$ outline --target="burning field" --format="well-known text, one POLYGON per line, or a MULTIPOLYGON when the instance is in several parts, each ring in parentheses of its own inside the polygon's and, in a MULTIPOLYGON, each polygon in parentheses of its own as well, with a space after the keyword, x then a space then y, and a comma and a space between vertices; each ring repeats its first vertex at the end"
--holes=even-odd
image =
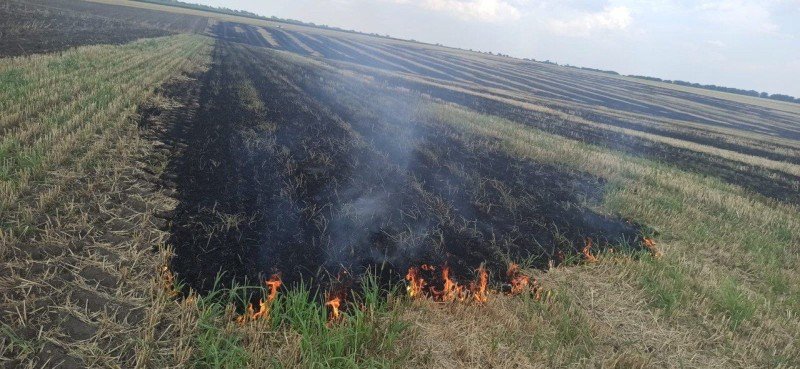
POLYGON ((654 367, 798 367, 800 259, 800 186, 800 108, 794 104, 727 95, 563 67, 380 37, 141 3, 16 0, 0 6, 0 17, 33 27, 27 42, 17 34, 0 42, 21 45, 0 58, 0 212, 0 367, 401 368, 654 367), (53 30, 61 26, 85 36, 60 39, 53 30), (32 57, 25 53, 60 51, 32 57))
POLYGON ((221 271, 228 279, 258 281, 278 271, 290 285, 303 279, 326 284, 329 277, 343 271, 356 278, 368 269, 379 272, 385 283, 399 282, 410 267, 447 264, 456 278, 470 277, 483 262, 489 270, 502 274, 510 261, 526 260, 530 267, 543 267, 577 255, 593 239, 596 252, 609 246, 639 248, 643 230, 632 222, 591 209, 602 200, 604 179, 558 166, 521 161, 499 151, 491 140, 462 133, 450 128, 447 116, 431 117, 431 104, 414 93, 385 88, 365 80, 339 75, 333 70, 287 60, 270 62, 283 57, 239 45, 219 43, 214 53, 214 61, 204 83, 221 87, 201 94, 197 121, 179 122, 190 130, 180 134, 186 149, 170 163, 167 174, 176 185, 181 201, 171 220, 176 256, 173 267, 195 290, 208 291, 221 271))

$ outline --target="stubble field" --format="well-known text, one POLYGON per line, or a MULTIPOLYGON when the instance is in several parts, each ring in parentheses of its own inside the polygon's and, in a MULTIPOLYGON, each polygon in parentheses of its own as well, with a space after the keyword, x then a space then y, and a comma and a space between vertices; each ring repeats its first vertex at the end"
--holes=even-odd
POLYGON ((106 0, 101 2, 12 1, 0 7, 0 16, 30 26, 27 38, 4 22, 0 44, 36 45, 0 58, 0 112, 1 308, 0 364, 10 367, 182 367, 791 367, 800 365, 800 296, 798 266, 800 175, 800 105, 656 83, 601 73, 393 39, 139 3, 106 0), (58 38, 54 28, 69 28, 83 37, 58 38))

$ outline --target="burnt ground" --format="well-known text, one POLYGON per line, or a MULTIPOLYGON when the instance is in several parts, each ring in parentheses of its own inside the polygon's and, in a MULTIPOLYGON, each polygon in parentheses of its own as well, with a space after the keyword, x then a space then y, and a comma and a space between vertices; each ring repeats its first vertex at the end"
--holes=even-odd
MULTIPOLYGON (((159 12, 152 16, 145 12, 132 14, 112 13, 104 4, 87 3, 80 1, 41 1, 35 0, 23 1, 11 0, 0 3, 0 57, 6 57, 59 51, 78 46, 96 44, 123 44, 137 39, 163 36, 174 34, 169 25, 174 25, 176 30, 182 30, 186 27, 205 27, 206 19, 199 17, 187 18, 181 15, 159 12), (145 18, 150 24, 136 21, 145 18)), ((128 11, 133 8, 120 6, 121 11, 128 11)))
MULTIPOLYGON (((410 81, 402 78, 379 78, 387 84, 419 91, 441 100, 457 104, 482 113, 501 117, 540 129, 544 131, 573 139, 661 162, 683 169, 715 177, 777 201, 794 204, 800 204, 799 177, 777 170, 773 170, 699 152, 599 128, 569 123, 543 113, 528 110, 490 98, 457 92, 444 87, 410 81)), ((755 154, 746 150, 744 153, 755 154)))
MULTIPOLYGON (((373 52, 355 43, 344 40, 333 41, 330 37, 317 35, 312 38, 300 32, 265 28, 280 44, 278 48, 304 55, 308 53, 283 34, 289 33, 331 61, 341 61, 355 64, 335 64, 347 69, 356 68, 359 72, 369 74, 389 85, 421 92, 441 100, 461 105, 482 113, 498 116, 555 134, 668 164, 689 171, 715 177, 777 201, 793 204, 800 204, 800 177, 783 172, 682 148, 596 127, 572 124, 554 116, 521 108, 489 97, 473 95, 451 90, 444 85, 417 82, 398 75, 390 75, 354 66, 361 65, 397 72, 397 67, 372 58, 373 52)), ((496 70, 475 62, 453 57, 432 57, 408 47, 372 45, 378 49, 389 50, 382 57, 403 66, 403 59, 393 58, 390 53, 413 58, 418 62, 446 72, 447 76, 433 73, 429 70, 408 66, 416 75, 437 79, 441 82, 452 81, 454 76, 460 76, 473 82, 503 90, 507 88, 501 80, 494 83, 493 78, 501 76, 521 86, 533 85, 546 91, 536 91, 537 95, 548 96, 548 91, 566 93, 572 101, 658 116, 680 119, 713 125, 718 123, 674 113, 652 105, 643 106, 641 100, 635 103, 619 102, 579 89, 572 80, 552 85, 504 68, 496 70), (487 80, 472 80, 469 74, 463 74, 455 66, 463 67, 467 65, 487 80), (641 105, 648 109, 639 111, 641 105)), ((655 125, 637 124, 613 116, 577 106, 564 107, 558 104, 543 104, 549 108, 578 116, 586 120, 682 140, 708 146, 795 164, 800 163, 800 157, 775 150, 782 147, 779 143, 759 142, 755 146, 705 135, 701 132, 680 132, 659 128, 655 125)), ((261 36, 248 27, 245 33, 232 31, 236 24, 222 21, 213 31, 219 38, 261 47, 265 42, 261 36)), ((732 111, 745 113, 749 110, 762 111, 752 106, 742 106, 722 100, 684 92, 670 90, 675 96, 732 111)), ((629 88, 642 89, 652 94, 664 94, 663 90, 644 85, 632 84, 629 88)), ((771 127, 778 136, 793 138, 793 131, 771 127)), ((766 109, 762 114, 778 121, 784 119, 766 109)), ((752 127, 744 122, 738 122, 738 128, 745 130, 755 130, 760 127, 752 127)))
POLYGON ((640 229, 622 219, 594 212, 589 206, 603 198, 603 179, 559 167, 518 160, 494 149, 492 143, 467 137, 434 122, 414 121, 409 113, 420 102, 417 94, 405 94, 317 68, 295 64, 265 50, 218 42, 213 55, 213 66, 202 80, 199 108, 193 119, 178 122, 161 139, 185 147, 169 166, 163 179, 175 187, 180 203, 171 217, 171 242, 176 251, 172 269, 195 289, 206 290, 220 271, 225 273, 225 280, 254 281, 280 271, 286 283, 312 278, 322 280, 343 268, 359 273, 367 268, 382 268, 389 277, 400 278, 409 265, 449 263, 459 277, 469 278, 483 261, 495 272, 504 271, 508 261, 527 258, 537 267, 558 259, 557 251, 574 256, 590 236, 597 245, 638 243, 640 229))
POLYGON ((167 12, 121 5, 108 4, 82 0, 17 0, 35 4, 45 5, 50 8, 93 15, 104 18, 122 21, 143 26, 177 32, 203 33, 209 21, 207 17, 181 13, 167 12))

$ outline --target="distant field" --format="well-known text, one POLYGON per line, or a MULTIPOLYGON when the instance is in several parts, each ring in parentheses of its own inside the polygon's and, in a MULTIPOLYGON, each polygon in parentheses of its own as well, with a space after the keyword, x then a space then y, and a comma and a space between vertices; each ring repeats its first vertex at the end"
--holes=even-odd
POLYGON ((0 221, 0 364, 10 367, 366 367, 800 367, 800 249, 800 105, 734 95, 399 40, 118 0, 89 2, 20 0, 1 5, 3 43, 30 46, 0 59, 0 221))

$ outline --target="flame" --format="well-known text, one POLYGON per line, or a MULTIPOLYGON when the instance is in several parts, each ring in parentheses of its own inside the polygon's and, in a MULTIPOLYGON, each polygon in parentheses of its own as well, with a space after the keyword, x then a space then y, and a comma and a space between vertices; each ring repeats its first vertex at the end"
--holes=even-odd
POLYGON ((475 286, 474 290, 472 291, 475 301, 482 303, 488 302, 488 292, 487 288, 488 284, 488 273, 486 270, 484 265, 481 265, 478 270, 478 274, 479 278, 478 282, 475 286))
POLYGON ((249 303, 244 314, 237 317, 236 321, 241 324, 261 319, 269 319, 269 313, 272 302, 276 299, 279 287, 283 284, 280 278, 280 274, 273 274, 269 280, 265 281, 265 285, 269 288, 269 293, 266 298, 260 298, 258 311, 256 311, 252 303, 249 303))
POLYGON ((530 282, 530 277, 521 273, 519 269, 519 265, 513 262, 509 264, 507 272, 507 276, 511 285, 511 289, 510 294, 515 295, 522 293, 529 286, 530 282))
POLYGON ((161 269, 161 274, 163 282, 163 289, 167 295, 171 298, 180 295, 180 292, 175 289, 175 279, 174 275, 167 265, 163 265, 161 269))
POLYGON ((592 245, 592 241, 591 238, 587 238, 586 241, 586 245, 582 250, 582 252, 587 262, 592 263, 593 263, 598 261, 597 257, 591 254, 590 250, 592 245))
MULTIPOLYGON (((428 265, 423 265, 419 267, 410 267, 406 276, 408 282, 407 289, 409 297, 413 299, 428 298, 436 302, 462 302, 473 301, 479 303, 487 303, 490 295, 493 291, 489 289, 489 275, 486 265, 482 264, 477 270, 477 279, 471 282, 467 286, 459 285, 451 276, 451 270, 448 265, 441 266, 442 286, 441 290, 433 286, 426 286, 426 282, 421 276, 421 270, 428 272, 435 271, 435 267, 428 265)), ((511 289, 505 293, 512 296, 529 291, 536 301, 549 300, 552 295, 552 291, 542 288, 538 280, 522 273, 518 264, 510 263, 506 273, 511 289)), ((332 306, 335 299, 329 299, 327 305, 332 307, 335 316, 340 301, 336 300, 336 306, 332 306)), ((588 241, 587 254, 592 241, 588 241)), ((597 259, 592 255, 595 261, 597 259)))
POLYGON ((327 306, 331 308, 331 313, 329 317, 329 321, 334 321, 339 319, 340 315, 339 306, 340 308, 341 301, 340 297, 336 297, 328 300, 325 304, 325 306, 327 306))
MULTIPOLYGON (((534 298, 536 301, 540 301, 542 297, 542 287, 541 289, 538 285, 538 281, 534 280, 534 286, 533 288, 535 292, 534 293, 534 298)), ((549 297, 550 292, 549 289, 547 292, 547 293, 549 297)))
POLYGON ((266 302, 272 302, 277 296, 278 290, 282 283, 280 278, 280 274, 273 274, 269 280, 265 282, 270 291, 266 302))
MULTIPOLYGON (((411 299, 422 297, 425 284, 425 280, 419 276, 419 269, 415 267, 410 267, 407 274, 405 278, 409 282, 407 287, 407 291, 408 295, 411 299)), ((423 269, 427 267, 427 265, 423 265, 423 269)))
POLYGON ((465 289, 456 282, 450 278, 450 270, 449 266, 444 266, 442 269, 442 278, 444 282, 443 289, 441 295, 441 300, 447 302, 455 301, 457 300, 462 301, 466 298, 465 289))
POLYGON ((449 266, 445 265, 441 267, 442 289, 431 287, 426 289, 426 281, 420 276, 420 270, 431 272, 437 269, 433 266, 424 264, 418 268, 416 267, 410 267, 405 279, 408 281, 407 290, 408 296, 413 299, 429 297, 436 301, 442 302, 467 301, 471 294, 475 301, 484 302, 488 301, 488 273, 483 265, 478 270, 479 277, 478 280, 470 283, 469 288, 456 282, 451 276, 451 270, 449 266))
POLYGON ((645 237, 643 240, 644 247, 648 249, 655 258, 659 258, 663 256, 663 252, 658 249, 656 245, 654 240, 651 238, 645 237))
POLYGON ((192 306, 197 304, 197 297, 195 293, 191 292, 190 291, 190 295, 185 299, 184 298, 183 304, 188 307, 191 306, 192 306))

